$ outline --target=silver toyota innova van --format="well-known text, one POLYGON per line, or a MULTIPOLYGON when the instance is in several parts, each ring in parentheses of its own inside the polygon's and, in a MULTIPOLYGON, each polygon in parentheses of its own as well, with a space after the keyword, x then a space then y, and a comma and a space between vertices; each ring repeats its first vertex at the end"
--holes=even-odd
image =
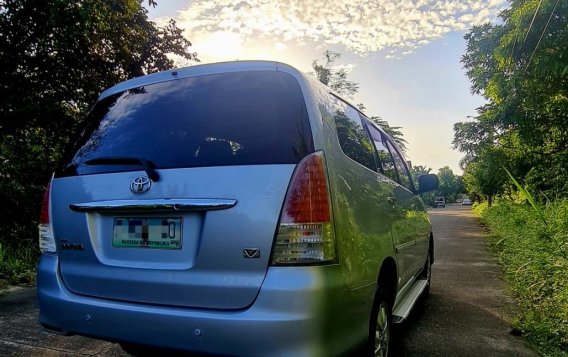
POLYGON ((41 325, 56 333, 85 335, 121 343, 127 350, 139 345, 224 355, 332 356, 358 351, 377 356, 388 356, 391 324, 404 320, 421 294, 428 292, 433 254, 433 238, 428 216, 419 194, 437 188, 437 177, 429 174, 413 180, 397 144, 361 112, 320 83, 285 64, 255 61, 201 65, 153 74, 123 82, 103 92, 47 188, 40 227, 41 256, 38 267, 38 289, 41 325))

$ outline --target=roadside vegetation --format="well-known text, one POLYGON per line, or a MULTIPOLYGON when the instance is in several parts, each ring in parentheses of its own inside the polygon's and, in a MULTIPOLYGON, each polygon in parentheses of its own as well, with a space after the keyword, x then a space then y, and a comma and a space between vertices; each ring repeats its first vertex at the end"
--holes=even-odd
POLYGON ((519 314, 515 324, 543 355, 568 356, 568 62, 568 2, 555 0, 510 0, 508 8, 501 13, 499 22, 474 26, 465 36, 467 47, 462 62, 470 80, 472 93, 482 95, 486 100, 486 104, 477 109, 477 115, 469 120, 455 124, 454 148, 466 154, 461 162, 465 187, 470 196, 484 203, 473 208, 491 230, 490 242, 502 265, 510 288, 519 305, 519 314), (522 186, 518 181, 522 177, 522 186))
POLYGON ((489 208, 486 202, 473 208, 491 231, 490 242, 503 267, 506 279, 512 293, 518 302, 518 315, 513 323, 530 342, 534 344, 543 355, 558 356, 568 356, 568 199, 533 207, 527 203, 520 203, 508 200, 501 200, 489 208))
POLYGON ((35 267, 38 255, 37 248, 29 245, 24 247, 10 246, 5 246, 0 243, 0 294, 2 289, 9 285, 33 285, 35 282, 35 267))

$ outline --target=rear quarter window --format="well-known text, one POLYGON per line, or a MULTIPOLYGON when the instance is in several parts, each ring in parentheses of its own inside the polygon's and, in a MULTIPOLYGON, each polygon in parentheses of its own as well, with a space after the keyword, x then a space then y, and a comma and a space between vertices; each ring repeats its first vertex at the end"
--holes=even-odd
POLYGON ((409 190, 413 192, 415 191, 414 186, 407 168, 404 159, 400 154, 395 147, 390 141, 385 141, 393 157, 395 166, 397 170, 400 184, 409 190))
POLYGON ((56 176, 66 176, 141 169, 122 165, 86 165, 87 160, 104 157, 134 157, 149 160, 159 169, 191 167, 261 164, 296 164, 314 149, 305 101, 299 85, 291 75, 274 71, 246 71, 185 78, 134 88, 99 101, 92 110, 75 144, 66 152, 66 157, 56 176))
POLYGON ((364 119, 367 121, 366 124, 374 144, 378 157, 379 165, 382 173, 389 178, 394 181, 398 181, 397 175, 392 157, 385 143, 384 137, 382 133, 371 124, 368 119, 364 119))
POLYGON ((363 127, 361 119, 357 110, 349 105, 338 99, 333 97, 332 101, 334 102, 333 113, 336 126, 337 134, 340 146, 345 155, 362 165, 374 171, 377 170, 372 144, 365 128, 363 127))

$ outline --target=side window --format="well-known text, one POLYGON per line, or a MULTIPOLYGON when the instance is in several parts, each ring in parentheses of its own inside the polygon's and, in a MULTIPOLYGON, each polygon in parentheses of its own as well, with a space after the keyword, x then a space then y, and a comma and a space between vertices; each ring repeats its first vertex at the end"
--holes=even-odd
POLYGON ((358 111, 340 100, 333 98, 335 102, 334 109, 334 115, 339 143, 343 151, 348 157, 374 171, 376 171, 376 166, 373 148, 371 142, 365 129, 362 124, 358 111))
POLYGON ((403 158, 399 154, 392 144, 388 141, 386 141, 387 146, 392 154, 394 161, 400 180, 400 184, 405 187, 414 192, 414 188, 407 169, 403 158))
POLYGON ((383 137, 380 131, 376 129, 373 125, 369 124, 367 126, 371 135, 374 144, 379 158, 379 165, 381 166, 383 174, 394 181, 398 181, 393 160, 391 155, 388 149, 383 141, 383 137))

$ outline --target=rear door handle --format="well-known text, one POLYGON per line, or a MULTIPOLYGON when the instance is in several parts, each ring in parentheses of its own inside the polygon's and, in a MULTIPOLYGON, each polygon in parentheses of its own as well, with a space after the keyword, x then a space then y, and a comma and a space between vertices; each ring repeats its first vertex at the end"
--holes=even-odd
POLYGON ((394 204, 392 205, 396 204, 396 198, 394 197, 388 197, 387 199, 389 203, 394 204))

